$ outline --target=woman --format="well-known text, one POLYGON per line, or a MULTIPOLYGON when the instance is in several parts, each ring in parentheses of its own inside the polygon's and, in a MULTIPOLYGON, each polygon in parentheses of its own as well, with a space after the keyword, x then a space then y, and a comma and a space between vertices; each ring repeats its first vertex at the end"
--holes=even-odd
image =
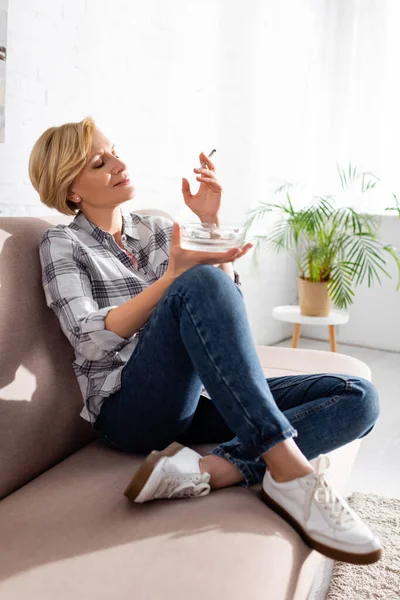
MULTIPOLYGON (((262 482, 262 499, 294 527, 309 546, 330 557, 363 565, 378 560, 382 550, 378 539, 333 488, 326 473, 330 461, 324 454, 369 433, 378 419, 379 405, 375 388, 364 379, 332 374, 265 378, 252 339, 238 276, 231 264, 249 251, 251 244, 223 253, 206 253, 181 249, 179 225, 159 216, 140 216, 120 208, 135 195, 126 167, 114 147, 89 117, 82 121, 48 129, 35 144, 30 157, 30 178, 43 203, 67 215, 76 215, 71 224, 47 229, 41 241, 40 252, 46 301, 60 320, 61 328, 75 349, 74 369, 86 404, 80 415, 91 422, 103 441, 124 452, 150 453, 125 490, 125 496, 138 503, 154 499, 205 496, 212 490, 236 484, 247 487, 262 482), (217 441, 222 442, 204 457, 185 445, 217 441), (308 462, 318 456, 315 468, 308 462), (203 383, 212 399, 205 397, 203 383)), ((212 161, 202 153, 200 159, 207 167, 194 169, 201 188, 192 196, 188 180, 182 179, 182 191, 185 203, 201 221, 218 223, 222 192, 212 161)))

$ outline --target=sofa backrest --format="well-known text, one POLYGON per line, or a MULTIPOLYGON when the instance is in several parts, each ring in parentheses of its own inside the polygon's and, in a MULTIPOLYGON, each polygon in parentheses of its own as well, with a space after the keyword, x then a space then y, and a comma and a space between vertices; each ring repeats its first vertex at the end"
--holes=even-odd
MULTIPOLYGON (((56 213, 54 217, 0 217, 0 441, 0 500, 96 438, 97 434, 90 424, 80 417, 83 401, 72 367, 74 356, 72 347, 62 332, 57 318, 46 304, 41 281, 41 270, 38 250, 40 240, 45 230, 57 224, 68 224, 73 218, 56 213)), ((135 211, 144 214, 158 214, 172 218, 169 214, 160 210, 151 209, 135 211)))

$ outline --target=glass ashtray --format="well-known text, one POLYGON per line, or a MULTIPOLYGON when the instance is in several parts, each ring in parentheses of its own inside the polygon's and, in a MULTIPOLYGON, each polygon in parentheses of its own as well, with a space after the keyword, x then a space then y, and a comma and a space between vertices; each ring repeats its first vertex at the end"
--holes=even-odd
POLYGON ((182 248, 190 250, 209 252, 225 252, 233 248, 241 248, 244 243, 245 232, 244 228, 235 226, 225 225, 218 226, 214 224, 189 223, 191 224, 181 224, 181 244, 182 248))

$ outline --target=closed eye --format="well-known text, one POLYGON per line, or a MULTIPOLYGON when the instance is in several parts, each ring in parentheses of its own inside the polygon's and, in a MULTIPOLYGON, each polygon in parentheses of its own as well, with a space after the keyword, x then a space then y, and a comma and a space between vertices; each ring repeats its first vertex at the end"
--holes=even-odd
MULTIPOLYGON (((102 161, 101 163, 94 165, 93 169, 98 169, 102 167, 103 165, 104 167, 105 161, 102 161)), ((115 150, 113 148, 112 153, 116 158, 118 158, 120 157, 115 154, 115 150)))

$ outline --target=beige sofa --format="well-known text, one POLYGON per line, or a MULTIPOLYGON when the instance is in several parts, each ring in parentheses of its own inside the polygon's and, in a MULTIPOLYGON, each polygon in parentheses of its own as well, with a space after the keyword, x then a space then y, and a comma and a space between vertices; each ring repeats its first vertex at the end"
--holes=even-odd
MULTIPOLYGON (((234 486, 195 500, 158 501, 141 505, 131 504, 123 495, 123 491, 143 457, 126 454, 103 445, 90 425, 78 416, 83 402, 72 369, 73 351, 60 329, 56 318, 44 302, 37 244, 47 227, 66 220, 57 215, 53 218, 26 218, 4 217, 0 219, 0 295, 0 358, 1 362, 0 425, 0 597, 5 600, 25 600, 29 598, 48 600, 96 599, 141 600, 222 600, 286 600, 307 598, 322 556, 308 549, 292 529, 260 501, 257 486, 247 489, 234 486)), ((266 375, 331 371, 370 377, 369 369, 361 362, 339 354, 265 347, 258 347, 259 355, 266 375)), ((344 490, 360 443, 354 442, 331 454, 333 478, 338 488, 344 490)), ((197 450, 202 453, 212 445, 200 445, 197 450)))

